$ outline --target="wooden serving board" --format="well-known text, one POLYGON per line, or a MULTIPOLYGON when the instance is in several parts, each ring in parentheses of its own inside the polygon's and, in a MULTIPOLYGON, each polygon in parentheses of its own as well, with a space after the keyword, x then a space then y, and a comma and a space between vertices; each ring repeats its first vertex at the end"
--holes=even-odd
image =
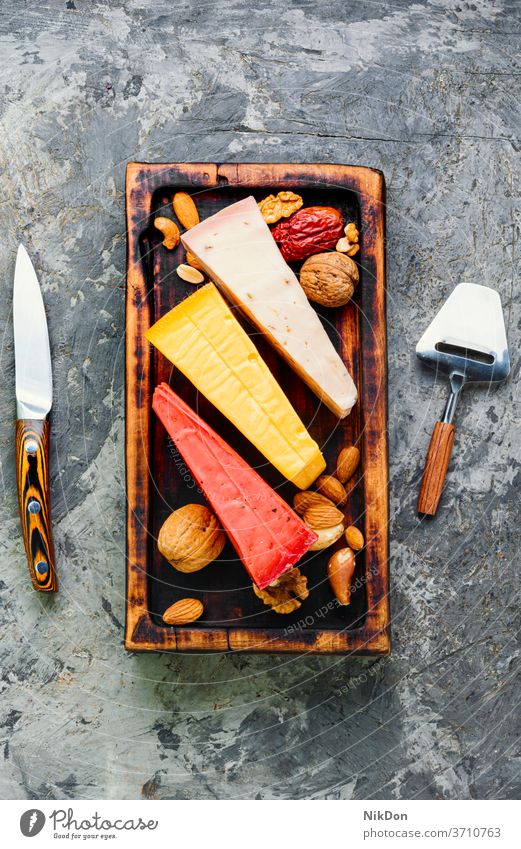
POLYGON ((127 587, 125 647, 131 650, 224 651, 386 654, 390 649, 388 586, 388 468, 384 237, 385 233, 384 180, 382 173, 365 167, 312 164, 128 164, 126 186, 127 239, 126 354, 127 587), (331 205, 341 210, 345 221, 357 221, 361 232, 360 281, 354 300, 341 309, 318 308, 330 335, 358 386, 359 400, 351 414, 341 422, 323 406, 258 333, 253 335, 255 344, 325 455, 329 470, 333 472, 338 452, 345 444, 358 444, 362 459, 346 510, 348 519, 363 531, 367 546, 358 555, 351 605, 343 608, 335 603, 326 575, 326 566, 333 549, 308 553, 298 565, 307 576, 310 595, 298 611, 286 616, 274 613, 254 595, 246 571, 228 543, 219 559, 198 573, 184 574, 173 569, 157 550, 156 540, 160 527, 171 511, 186 503, 204 502, 182 459, 150 409, 154 386, 165 380, 290 503, 295 490, 207 400, 145 340, 145 332, 156 320, 195 289, 181 280, 174 270, 185 257, 182 247, 167 251, 152 220, 160 213, 172 217, 173 193, 182 189, 193 195, 202 219, 251 193, 258 199, 287 188, 303 195, 305 205, 331 205), (185 597, 199 597, 206 608, 200 621, 183 627, 163 625, 162 614, 175 601, 185 597))

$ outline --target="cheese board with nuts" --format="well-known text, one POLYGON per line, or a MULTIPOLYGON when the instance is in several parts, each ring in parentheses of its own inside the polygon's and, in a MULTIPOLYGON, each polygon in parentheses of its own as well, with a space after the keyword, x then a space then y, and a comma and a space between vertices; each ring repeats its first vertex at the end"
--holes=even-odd
POLYGON ((388 496, 384 227, 384 175, 372 169, 345 165, 128 163, 126 187, 127 235, 126 359, 127 589, 125 648, 132 650, 289 652, 383 654, 389 653, 388 496))

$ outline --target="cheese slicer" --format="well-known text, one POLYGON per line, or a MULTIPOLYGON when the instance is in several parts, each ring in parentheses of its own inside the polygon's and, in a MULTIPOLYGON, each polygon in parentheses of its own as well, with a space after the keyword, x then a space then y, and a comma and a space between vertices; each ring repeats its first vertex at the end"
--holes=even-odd
POLYGON ((421 361, 449 378, 450 393, 442 419, 435 424, 428 451, 423 474, 418 503, 419 514, 435 515, 440 500, 449 463, 455 435, 454 417, 461 391, 470 382, 489 384, 504 380, 510 372, 510 363, 502 308, 499 294, 491 288, 476 284, 462 283, 455 288, 417 344, 416 353, 421 361))

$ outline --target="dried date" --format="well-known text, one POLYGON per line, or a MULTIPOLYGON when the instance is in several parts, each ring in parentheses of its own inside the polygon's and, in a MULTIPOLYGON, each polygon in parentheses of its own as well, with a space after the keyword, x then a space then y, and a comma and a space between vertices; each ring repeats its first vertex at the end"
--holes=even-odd
POLYGON ((301 209, 286 220, 280 222, 272 229, 272 233, 278 245, 285 260, 289 262, 303 260, 310 256, 335 247, 338 240, 343 234, 343 218, 339 211, 331 207, 314 206, 301 209))

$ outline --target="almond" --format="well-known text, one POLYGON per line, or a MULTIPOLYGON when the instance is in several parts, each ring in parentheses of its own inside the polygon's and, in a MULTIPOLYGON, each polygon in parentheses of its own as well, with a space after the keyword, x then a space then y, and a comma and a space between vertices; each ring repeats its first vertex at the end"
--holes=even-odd
POLYGON ((303 517, 305 522, 314 530, 334 527, 344 520, 343 514, 337 508, 332 505, 322 505, 318 504, 310 507, 306 510, 303 517))
POLYGON ((195 255, 188 251, 186 253, 186 263, 192 267, 197 269, 202 272, 205 272, 202 264, 199 260, 195 255))
POLYGON ((170 250, 174 249, 180 243, 180 232, 175 222, 166 217, 159 216, 154 219, 154 225, 163 235, 163 246, 170 250))
POLYGON ((331 475, 322 475, 317 479, 316 484, 317 490, 337 505, 344 505, 347 500, 347 494, 341 482, 335 477, 331 475))
POLYGON ((199 600, 192 598, 186 598, 180 600, 169 607, 163 615, 163 621, 169 625, 183 625, 195 621, 200 618, 204 610, 203 604, 199 600))
POLYGON ((311 551, 315 551, 324 549, 332 545, 342 536, 344 529, 343 523, 340 523, 333 527, 314 530, 318 537, 309 550, 311 551))
POLYGON ((347 543, 349 547, 355 551, 361 550, 364 546, 364 539, 363 535, 359 529, 352 525, 346 529, 345 534, 345 538, 347 543))
POLYGON ((313 491, 309 490, 305 491, 297 492, 294 497, 293 502, 294 508, 297 513, 302 516, 310 507, 318 505, 327 506, 334 506, 331 500, 327 498, 323 495, 313 491))
POLYGON ((354 446, 350 446, 341 450, 338 457, 337 464, 337 477, 342 483, 346 483, 353 475, 359 463, 360 457, 360 453, 358 448, 354 446))
POLYGON ((341 605, 346 605, 350 604, 350 587, 356 564, 354 552, 349 548, 345 548, 337 551, 333 554, 328 563, 327 572, 329 582, 335 596, 341 605))
POLYGON ((184 192, 177 192, 174 197, 173 202, 173 207, 175 214, 180 222, 186 229, 190 229, 198 224, 200 220, 196 206, 191 196, 184 192))
POLYGON ((180 264, 176 270, 179 277, 187 282, 195 285, 204 282, 204 275, 200 271, 193 267, 189 265, 185 264, 180 264))
POLYGON ((158 549, 174 568, 181 572, 188 573, 198 571, 213 561, 221 552, 225 544, 226 538, 215 516, 206 506, 197 504, 190 504, 182 507, 172 513, 166 520, 159 531, 158 540, 158 549))

